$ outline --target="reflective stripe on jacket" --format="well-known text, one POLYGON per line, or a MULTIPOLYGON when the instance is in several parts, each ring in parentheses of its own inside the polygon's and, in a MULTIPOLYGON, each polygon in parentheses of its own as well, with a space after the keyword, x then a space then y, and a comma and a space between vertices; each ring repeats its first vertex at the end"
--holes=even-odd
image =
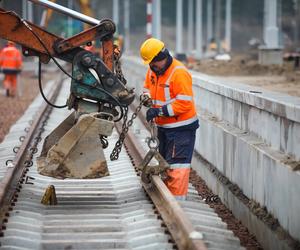
POLYGON ((197 119, 196 110, 193 99, 192 80, 191 76, 183 64, 174 58, 173 61, 164 74, 157 77, 155 73, 149 68, 146 77, 144 87, 144 92, 149 92, 153 102, 153 107, 162 107, 164 116, 156 118, 155 122, 159 126, 167 128, 171 128, 188 125, 196 121, 197 119))
POLYGON ((22 65, 22 59, 20 51, 15 47, 13 46, 9 46, 4 48, 3 49, 0 53, 0 67, 4 69, 20 69, 22 65))

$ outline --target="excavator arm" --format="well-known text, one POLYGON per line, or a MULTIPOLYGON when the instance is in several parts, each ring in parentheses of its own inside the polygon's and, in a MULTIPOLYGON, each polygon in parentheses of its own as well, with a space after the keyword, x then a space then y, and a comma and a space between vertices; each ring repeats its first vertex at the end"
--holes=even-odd
MULTIPOLYGON (((74 62, 78 63, 84 74, 88 74, 88 69, 91 68, 95 70, 100 80, 101 84, 93 77, 93 91, 84 94, 84 98, 89 98, 101 102, 102 99, 97 100, 97 96, 93 92, 96 86, 99 90, 104 89, 114 96, 122 104, 127 105, 132 102, 134 96, 132 92, 126 89, 124 85, 113 73, 113 43, 112 36, 115 31, 115 24, 110 20, 102 20, 99 24, 72 37, 65 39, 51 33, 38 26, 26 21, 22 19, 13 11, 6 11, 0 8, 0 37, 12 41, 22 45, 24 56, 38 56, 43 63, 47 63, 52 57, 55 57, 74 64, 74 62), (101 39, 103 46, 103 59, 97 58, 91 53, 79 47, 86 44, 95 39, 101 39), (94 62, 87 63, 91 58, 94 62)), ((77 86, 89 84, 81 82, 85 80, 81 79, 73 83, 76 85, 73 89, 77 86)), ((80 73, 73 72, 74 78, 80 73)), ((81 95, 77 93, 77 98, 81 95)))
POLYGON ((38 160, 38 171, 42 174, 58 178, 98 178, 108 175, 107 167, 100 139, 111 134, 114 126, 114 121, 121 119, 128 106, 134 99, 134 93, 132 89, 128 89, 122 79, 118 78, 114 71, 114 55, 113 34, 115 30, 115 25, 110 19, 102 20, 96 25, 78 34, 66 39, 53 34, 40 27, 20 18, 15 12, 0 9, 0 37, 21 44, 24 56, 38 56, 43 63, 48 63, 50 59, 58 58, 72 64, 72 69, 70 94, 67 103, 69 109, 76 109, 73 113, 54 130, 45 140, 42 153, 38 160), (102 58, 80 47, 96 39, 101 41, 104 53, 102 58), (83 167, 81 162, 86 162, 83 167))
MULTIPOLYGON (((45 64, 49 61, 51 56, 56 57, 68 62, 72 62, 75 55, 82 50, 84 50, 79 47, 88 43, 94 40, 99 39, 103 41, 104 50, 111 50, 111 55, 113 52, 113 46, 109 45, 112 35, 115 31, 115 27, 112 21, 108 20, 104 20, 99 23, 99 25, 95 26, 67 39, 65 39, 53 34, 38 26, 22 19, 13 11, 6 11, 0 8, 0 37, 5 39, 13 41, 21 45, 25 48, 25 56, 31 55, 35 55, 40 57, 45 64)), ((111 64, 107 66, 112 70, 111 64)), ((111 57, 110 60, 114 60, 111 57)))

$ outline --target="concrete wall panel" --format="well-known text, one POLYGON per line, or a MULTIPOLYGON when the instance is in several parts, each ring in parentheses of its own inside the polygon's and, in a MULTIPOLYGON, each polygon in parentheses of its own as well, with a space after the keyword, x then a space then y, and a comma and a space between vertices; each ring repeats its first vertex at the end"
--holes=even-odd
MULTIPOLYGON (((280 103, 259 97, 259 98, 254 94, 244 93, 244 87, 242 92, 239 92, 239 89, 234 90, 230 88, 222 90, 211 87, 208 83, 213 84, 213 82, 204 82, 208 79, 201 80, 196 75, 194 78, 195 86, 194 86, 197 103, 201 108, 215 115, 218 119, 227 121, 240 129, 255 133, 259 137, 274 148, 282 151, 295 157, 300 161, 300 153, 299 146, 300 144, 299 135, 296 140, 292 137, 288 137, 290 126, 296 127, 294 134, 298 136, 300 133, 299 126, 300 122, 288 119, 287 118, 287 112, 288 110, 293 118, 297 118, 300 111, 300 101, 294 108, 290 108, 290 104, 286 102, 286 106, 280 103), (210 88, 206 90, 203 86, 210 88), (248 103, 254 104, 250 106, 248 103), (278 136, 281 132, 282 136, 278 136), (275 113, 270 112, 274 110, 275 113), (242 100, 246 102, 238 101, 242 100), (276 115, 278 114, 283 116, 276 115)), ((275 99, 275 94, 271 92, 270 96, 275 99)), ((291 101, 297 102, 294 97, 291 97, 291 101)), ((282 95, 279 95, 279 99, 283 99, 282 95)), ((270 93, 264 93, 267 97, 270 93)))

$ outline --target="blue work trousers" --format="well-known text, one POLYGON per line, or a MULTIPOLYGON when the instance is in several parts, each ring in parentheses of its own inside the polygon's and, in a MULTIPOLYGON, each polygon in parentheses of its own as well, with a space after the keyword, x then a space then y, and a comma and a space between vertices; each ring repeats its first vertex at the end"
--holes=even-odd
POLYGON ((192 156, 194 148, 195 140, 195 135, 196 129, 177 130, 171 129, 162 129, 158 128, 158 138, 160 142, 159 147, 159 151, 160 153, 170 165, 170 169, 167 172, 168 177, 165 181, 166 185, 170 191, 175 197, 176 199, 185 200, 188 190, 189 178, 192 156))

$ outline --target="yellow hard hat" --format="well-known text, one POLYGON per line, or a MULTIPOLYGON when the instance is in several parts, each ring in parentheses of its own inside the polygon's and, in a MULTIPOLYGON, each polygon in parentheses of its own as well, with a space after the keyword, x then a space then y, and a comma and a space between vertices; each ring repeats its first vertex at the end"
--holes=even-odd
POLYGON ((157 39, 153 38, 149 38, 141 45, 140 50, 140 54, 144 62, 144 64, 149 64, 153 59, 164 47, 164 43, 161 41, 157 39))

